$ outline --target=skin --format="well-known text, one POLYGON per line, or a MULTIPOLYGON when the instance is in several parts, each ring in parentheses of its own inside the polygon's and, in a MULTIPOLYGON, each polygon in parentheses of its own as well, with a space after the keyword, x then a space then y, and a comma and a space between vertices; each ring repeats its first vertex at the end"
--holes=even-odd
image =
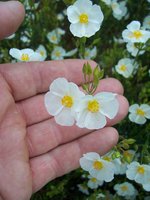
MULTIPOLYGON (((117 130, 111 127, 113 125, 117 123, 125 117, 128 111, 128 103, 123 94, 123 88, 121 84, 118 80, 111 78, 101 80, 100 85, 97 91, 109 91, 117 93, 117 97, 120 105, 119 111, 114 120, 108 120, 106 127, 100 130, 93 131, 85 129, 81 129, 75 126, 69 127, 62 127, 56 124, 52 116, 49 116, 44 106, 44 93, 48 91, 50 83, 57 77, 66 77, 68 80, 80 85, 82 81, 82 67, 85 60, 64 60, 62 61, 54 61, 10 64, 1 64, 0 67, 0 200, 29 200, 32 194, 42 188, 46 183, 79 167, 79 160, 83 153, 94 151, 98 152, 102 155, 109 151, 117 142, 118 138, 117 130)), ((24 8, 18 1, 11 1, 9 2, 0 2, 0 25, 4 28, 0 30, 0 39, 15 32, 21 23, 24 17, 24 8)), ((89 61, 92 66, 96 66, 95 61, 89 61)))

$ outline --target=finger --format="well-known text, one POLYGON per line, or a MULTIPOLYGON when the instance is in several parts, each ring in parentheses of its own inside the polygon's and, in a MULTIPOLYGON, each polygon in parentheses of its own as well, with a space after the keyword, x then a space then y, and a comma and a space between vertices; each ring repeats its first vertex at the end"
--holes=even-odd
MULTIPOLYGON (((19 109, 27 124, 27 125, 31 125, 35 123, 39 123, 39 122, 50 118, 50 116, 46 110, 44 103, 44 94, 42 95, 35 96, 33 97, 22 101, 17 104, 19 109)), ((103 91, 112 92, 119 94, 123 94, 123 88, 120 82, 117 80, 113 78, 107 78, 102 80, 101 80, 98 89, 97 87, 97 92, 103 91)))
POLYGON ((9 1, 7 2, 0 2, 0 26, 2 27, 0 31, 0 39, 1 39, 10 35, 16 31, 22 22, 24 17, 25 13, 23 6, 20 2, 16 1, 9 1))
MULTIPOLYGON (((74 59, 75 60, 69 60, 55 61, 39 62, 21 63, 9 64, 5 64, 1 65, 0 70, 0 71, 3 75, 8 83, 11 89, 13 95, 16 101, 22 100, 33 96, 37 94, 46 92, 48 89, 51 82, 55 79, 59 77, 64 77, 68 79, 70 81, 74 82, 79 85, 81 84, 82 80, 82 68, 84 63, 88 61, 84 60, 80 60, 74 59)), ((95 67, 97 64, 93 61, 89 61, 92 67, 95 67)))
POLYGON ((108 127, 92 133, 67 144, 61 146, 45 154, 38 157, 36 157, 30 160, 30 164, 33 174, 33 190, 34 192, 38 190, 50 181, 71 171, 79 167, 79 160, 81 156, 82 158, 83 153, 94 151, 95 152, 99 152, 101 156, 102 155, 106 153, 108 151, 117 143, 118 137, 117 131, 113 128, 108 127))
MULTIPOLYGON (((69 142, 89 133, 93 131, 92 130, 79 128, 76 126, 69 127, 65 127, 57 125, 53 118, 48 120, 47 120, 38 124, 33 125, 27 128, 27 140, 30 157, 37 156, 47 152, 56 147, 67 142, 69 142)), ((122 96, 118 96, 118 100, 120 105, 119 110, 117 115, 112 121, 108 120, 107 125, 108 126, 112 125, 117 123, 124 118, 128 111, 128 103, 126 99, 122 96)))

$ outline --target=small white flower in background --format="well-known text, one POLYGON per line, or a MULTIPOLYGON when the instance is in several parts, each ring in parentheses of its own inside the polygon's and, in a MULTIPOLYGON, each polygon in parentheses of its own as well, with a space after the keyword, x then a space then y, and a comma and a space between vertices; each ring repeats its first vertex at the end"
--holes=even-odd
POLYGON ((57 14, 57 19, 60 21, 64 20, 64 15, 62 13, 58 13, 60 14, 57 14))
POLYGON ((40 53, 42 59, 40 60, 43 61, 45 60, 47 56, 47 52, 44 46, 43 45, 39 45, 39 46, 36 51, 38 53, 40 53))
POLYGON ((70 51, 66 52, 66 51, 63 47, 57 46, 55 47, 54 48, 51 54, 51 59, 54 60, 63 60, 65 56, 66 57, 70 57, 74 55, 77 51, 77 48, 74 49, 70 51))
POLYGON ((120 74, 126 78, 129 78, 131 76, 134 69, 133 61, 131 59, 127 58, 122 58, 124 59, 119 60, 118 64, 115 66, 115 70, 120 74))
POLYGON ((61 36, 65 34, 65 31, 64 30, 60 28, 57 28, 47 34, 47 38, 49 41, 50 42, 54 44, 58 44, 60 42, 61 38, 61 36))
POLYGON ((93 152, 89 152, 89 153, 84 154, 82 158, 80 158, 80 165, 83 170, 88 171, 91 176, 96 178, 97 179, 101 181, 105 181, 108 182, 112 181, 114 177, 114 173, 115 169, 114 165, 110 162, 102 159, 98 153, 93 152))
POLYGON ((88 187, 84 185, 79 184, 77 185, 79 189, 79 191, 80 191, 84 194, 89 195, 88 187))
POLYGON ((119 15, 121 15, 122 11, 120 7, 120 4, 116 1, 118 0, 112 0, 110 5, 114 14, 119 15))
POLYGON ((91 59, 95 58, 97 54, 97 49, 95 45, 92 49, 88 48, 85 48, 84 59, 91 59))
POLYGON ((104 181, 101 181, 97 179, 96 178, 91 176, 90 174, 88 177, 89 179, 87 184, 89 188, 93 189, 97 189, 98 187, 103 185, 104 181))
POLYGON ((24 62, 37 61, 41 61, 41 56, 40 54, 36 52, 31 49, 28 49, 30 48, 20 50, 16 48, 12 48, 9 50, 9 54, 14 58, 20 61, 24 62))
POLYGON ((131 23, 127 25, 127 29, 126 29, 122 32, 122 36, 125 41, 125 42, 140 43, 146 43, 147 41, 150 37, 150 31, 143 30, 141 29, 141 25, 139 21, 132 21, 131 23))
POLYGON ((138 124, 143 124, 147 121, 146 118, 149 119, 150 119, 150 106, 148 104, 144 104, 138 105, 139 104, 134 104, 130 106, 129 109, 129 113, 130 111, 129 117, 130 121, 134 122, 138 124))
POLYGON ((6 39, 13 39, 14 38, 16 34, 15 33, 5 38, 6 39))
POLYGON ((77 0, 75 3, 67 8, 67 13, 68 19, 70 22, 71 23, 70 28, 71 33, 75 36, 80 37, 90 37, 96 33, 99 30, 104 17, 102 12, 100 6, 96 5, 92 5, 92 2, 89 0, 77 0))
POLYGON ((116 184, 114 187, 114 189, 119 196, 124 196, 122 197, 128 198, 132 197, 132 199, 134 199, 138 193, 134 186, 130 183, 129 182, 125 182, 121 184, 116 184))
POLYGON ((144 54, 145 52, 145 50, 142 50, 138 51, 140 50, 136 47, 135 43, 130 42, 128 43, 127 43, 126 47, 128 52, 131 53, 132 56, 136 57, 137 53, 140 55, 144 54))
POLYGON ((143 23, 143 28, 148 29, 150 29, 150 15, 149 15, 145 17, 143 23))
MULTIPOLYGON (((119 12, 115 12, 113 9, 113 15, 117 20, 121 20, 125 15, 126 17, 127 12, 126 1, 123 1, 117 4, 119 4, 119 12), (120 12, 121 9, 121 14, 120 12)), ((117 5, 117 7, 118 7, 118 6, 117 5)), ((117 8, 117 10, 118 10, 118 9, 117 8)))
POLYGON ((99 199, 104 198, 107 196, 102 193, 98 193, 100 194, 97 194, 96 199, 97 199, 101 200, 99 199))
POLYGON ((45 104, 47 110, 50 115, 54 116, 56 123, 57 123, 63 126, 72 126, 74 123, 75 122, 73 109, 74 105, 78 100, 84 96, 84 93, 80 91, 77 85, 71 82, 69 82, 64 78, 56 78, 51 84, 49 89, 50 91, 46 93, 44 98, 45 104))
POLYGON ((148 0, 146 1, 150 3, 150 0, 148 0))
POLYGON ((150 178, 150 165, 142 164, 139 163, 135 161, 134 162, 130 162, 132 163, 128 165, 127 168, 128 168, 126 172, 126 175, 128 179, 133 180, 136 182, 144 185, 148 183, 150 178))
POLYGON ((97 93, 95 96, 89 95, 84 96, 74 107, 74 111, 76 112, 76 121, 78 122, 75 124, 81 128, 96 129, 103 128, 106 124, 106 117, 110 118, 108 119, 112 119, 117 115, 119 108, 119 104, 115 94, 110 92, 100 92, 102 93, 97 93))
POLYGON ((30 43, 30 41, 29 37, 25 36, 27 35, 22 35, 20 38, 21 41, 25 43, 30 43))
POLYGON ((58 46, 56 46, 53 50, 51 54, 51 59, 54 60, 63 60, 66 54, 66 50, 62 47, 58 46))
POLYGON ((119 44, 123 44, 124 42, 125 41, 121 38, 119 38, 113 37, 114 41, 115 42, 119 44))
MULTIPOLYGON (((24 5, 26 10, 30 10, 31 8, 29 1, 30 0, 25 0, 24 3, 24 5)), ((34 4, 35 9, 37 9, 39 5, 39 2, 35 3, 34 4)))

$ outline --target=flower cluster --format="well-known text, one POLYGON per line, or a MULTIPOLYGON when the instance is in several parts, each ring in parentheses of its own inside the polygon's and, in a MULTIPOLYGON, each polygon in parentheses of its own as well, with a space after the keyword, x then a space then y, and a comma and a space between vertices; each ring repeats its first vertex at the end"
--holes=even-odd
POLYGON ((45 96, 45 105, 47 110, 50 115, 54 116, 55 119, 57 123, 63 126, 72 126, 76 121, 76 125, 81 128, 96 129, 103 128, 106 124, 106 117, 110 118, 108 119, 113 119, 116 115, 118 111, 119 107, 119 104, 117 99, 116 98, 116 94, 109 92, 100 92, 93 96, 94 95, 85 95, 79 88, 76 84, 72 82, 68 82, 65 78, 57 78, 52 82, 50 86, 50 90, 45 96))

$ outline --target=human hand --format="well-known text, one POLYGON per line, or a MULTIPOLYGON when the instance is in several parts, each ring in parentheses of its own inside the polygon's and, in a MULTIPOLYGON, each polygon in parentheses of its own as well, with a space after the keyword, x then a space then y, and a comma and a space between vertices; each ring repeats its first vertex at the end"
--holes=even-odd
MULTIPOLYGON (((27 63, 5 64, 0 64, 0 200, 26 200, 30 199, 31 195, 42 187, 48 182, 58 177, 75 169, 79 166, 79 159, 83 153, 91 151, 99 152, 102 156, 116 144, 118 137, 117 131, 111 126, 117 123, 124 118, 128 111, 128 102, 123 96, 123 89, 120 83, 115 79, 109 78, 101 80, 98 91, 108 91, 117 93, 120 106, 118 114, 113 120, 108 120, 106 127, 100 130, 93 131, 85 129, 81 129, 75 126, 69 127, 63 127, 56 124, 53 118, 47 112, 44 105, 44 93, 48 91, 48 87, 53 80, 58 77, 66 77, 68 80, 80 85, 82 81, 82 66, 85 61, 81 60, 65 60, 61 61, 56 61, 27 63)), ((8 3, 0 3, 0 25, 4 27, 0 34, 0 38, 13 33, 22 21, 24 15, 24 11, 20 3, 12 1, 8 3)), ((91 61, 90 64, 94 67, 96 64, 91 61)))

